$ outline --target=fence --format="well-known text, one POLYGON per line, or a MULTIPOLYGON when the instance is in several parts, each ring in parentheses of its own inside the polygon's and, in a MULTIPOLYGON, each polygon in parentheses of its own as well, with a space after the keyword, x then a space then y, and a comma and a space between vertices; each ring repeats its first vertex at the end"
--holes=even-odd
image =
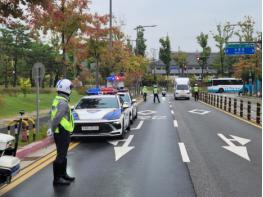
POLYGON ((261 103, 257 102, 252 102, 248 100, 244 100, 240 98, 236 98, 218 95, 219 94, 210 94, 205 92, 201 92, 200 95, 200 100, 215 107, 219 108, 225 111, 241 117, 247 120, 255 123, 259 125, 262 125, 261 107, 261 103))

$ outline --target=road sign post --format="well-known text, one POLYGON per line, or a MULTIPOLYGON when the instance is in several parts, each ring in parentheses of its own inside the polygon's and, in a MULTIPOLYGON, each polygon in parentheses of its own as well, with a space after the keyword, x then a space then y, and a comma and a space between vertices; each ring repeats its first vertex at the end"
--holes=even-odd
POLYGON ((32 77, 35 81, 37 91, 36 92, 36 109, 37 113, 36 115, 37 117, 36 116, 37 121, 37 125, 36 130, 37 128, 37 133, 39 133, 39 87, 43 80, 45 73, 45 67, 42 63, 38 62, 34 64, 32 71, 32 77))
POLYGON ((224 51, 226 53, 224 54, 230 56, 241 55, 254 55, 256 50, 254 49, 256 49, 256 45, 253 43, 245 43, 239 42, 241 43, 227 43, 224 51))

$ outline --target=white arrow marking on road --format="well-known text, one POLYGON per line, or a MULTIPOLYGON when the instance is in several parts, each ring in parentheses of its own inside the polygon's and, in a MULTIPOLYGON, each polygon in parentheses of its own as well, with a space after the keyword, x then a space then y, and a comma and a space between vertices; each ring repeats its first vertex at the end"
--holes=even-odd
POLYGON ((168 118, 165 116, 153 116, 152 119, 155 120, 162 120, 168 118))
POLYGON ((174 114, 174 112, 175 111, 171 110, 171 113, 174 114))
POLYGON ((151 119, 151 116, 138 116, 138 119, 144 120, 151 119))
POLYGON ((137 127, 135 128, 131 128, 131 130, 139 130, 142 126, 144 122, 145 121, 140 121, 137 127))
POLYGON ((115 161, 117 161, 126 154, 130 151, 136 147, 132 146, 129 146, 129 145, 131 142, 134 136, 135 135, 130 135, 125 141, 125 143, 120 147, 114 147, 115 155, 115 161))
MULTIPOLYGON (((237 146, 230 141, 233 141, 233 139, 229 139, 224 136, 223 134, 219 133, 218 132, 218 136, 229 145, 227 146, 221 146, 224 148, 227 150, 228 150, 249 161, 250 161, 250 160, 247 150, 248 149, 244 146, 237 146)), ((241 142, 244 143, 244 142, 245 141, 241 142)), ((238 139, 237 141, 239 142, 238 139)), ((237 137, 236 135, 235 137, 237 137)))
MULTIPOLYGON (((235 141, 238 141, 241 145, 245 146, 244 145, 251 141, 250 139, 242 138, 237 136, 231 135, 230 135, 234 140, 235 141)), ((231 141, 234 141, 232 139, 231 141)))
POLYGON ((154 114, 157 112, 155 111, 149 110, 145 110, 143 111, 139 111, 138 114, 141 115, 145 115, 145 116, 154 114))
POLYGON ((107 142, 115 146, 118 145, 119 142, 125 142, 125 139, 121 140, 112 140, 107 142))
POLYGON ((178 127, 178 123, 177 120, 174 120, 174 127, 178 127))

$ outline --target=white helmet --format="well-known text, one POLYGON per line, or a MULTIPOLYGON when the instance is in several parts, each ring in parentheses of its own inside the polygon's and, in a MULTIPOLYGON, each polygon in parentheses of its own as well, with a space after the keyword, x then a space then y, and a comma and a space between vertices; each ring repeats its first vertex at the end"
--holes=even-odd
POLYGON ((71 90, 73 86, 71 81, 67 79, 61 79, 63 80, 59 80, 57 84, 57 90, 58 92, 62 92, 70 95, 71 94, 71 90))

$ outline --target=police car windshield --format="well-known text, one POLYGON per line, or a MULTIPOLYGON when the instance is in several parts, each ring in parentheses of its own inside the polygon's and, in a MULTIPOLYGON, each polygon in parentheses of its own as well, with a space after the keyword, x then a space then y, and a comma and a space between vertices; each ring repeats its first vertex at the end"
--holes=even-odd
POLYGON ((119 95, 124 102, 128 102, 130 105, 131 101, 130 96, 127 94, 119 94, 119 95))
POLYGON ((98 98, 85 98, 81 99, 81 100, 76 107, 76 109, 86 109, 103 108, 119 108, 118 99, 117 101, 116 97, 102 97, 98 98))
POLYGON ((175 89, 180 90, 188 90, 189 89, 188 85, 177 85, 177 88, 175 89))

